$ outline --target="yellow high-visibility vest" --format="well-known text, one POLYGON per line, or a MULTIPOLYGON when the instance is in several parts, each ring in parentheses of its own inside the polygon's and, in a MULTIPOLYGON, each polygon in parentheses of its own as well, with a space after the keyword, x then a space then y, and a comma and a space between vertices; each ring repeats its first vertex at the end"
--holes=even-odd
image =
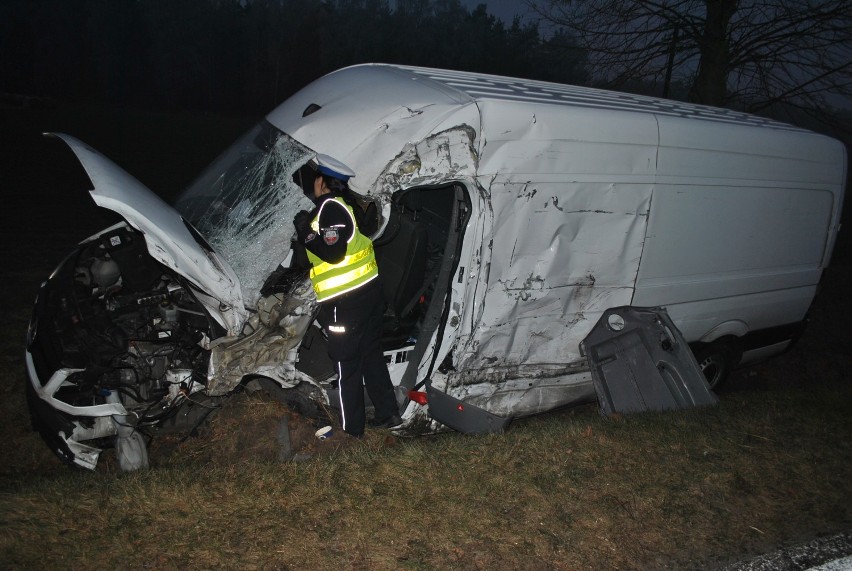
MULTIPOLYGON (((354 228, 353 234, 347 243, 345 258, 338 263, 333 264, 326 262, 307 249, 307 254, 312 266, 310 273, 310 278, 318 300, 322 302, 354 290, 370 281, 378 276, 378 268, 371 240, 359 232, 352 208, 338 197, 332 199, 344 206, 349 214, 354 228)), ((319 235, 319 219, 321 211, 329 201, 325 201, 311 223, 312 230, 319 235)))

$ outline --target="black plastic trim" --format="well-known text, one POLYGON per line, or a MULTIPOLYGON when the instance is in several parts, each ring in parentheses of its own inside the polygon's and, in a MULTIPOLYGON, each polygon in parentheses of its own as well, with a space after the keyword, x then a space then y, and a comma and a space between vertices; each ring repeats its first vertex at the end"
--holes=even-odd
POLYGON ((769 346, 785 341, 791 340, 795 343, 801 336, 804 332, 807 326, 808 320, 806 319, 799 322, 778 326, 768 328, 751 332, 742 337, 742 347, 743 351, 747 351, 769 346))
POLYGON ((496 415, 474 405, 462 401, 434 388, 431 384, 427 382, 426 389, 429 405, 429 414, 432 418, 454 430, 468 434, 483 434, 504 432, 513 418, 496 415))

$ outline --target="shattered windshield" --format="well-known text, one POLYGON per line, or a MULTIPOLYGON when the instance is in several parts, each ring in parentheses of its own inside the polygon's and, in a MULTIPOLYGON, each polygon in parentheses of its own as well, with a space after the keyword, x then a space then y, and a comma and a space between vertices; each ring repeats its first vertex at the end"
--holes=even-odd
POLYGON ((249 131, 204 171, 200 177, 178 197, 174 208, 197 229, 207 241, 230 265, 239 278, 245 305, 255 307, 262 284, 288 254, 293 231, 292 219, 299 210, 313 208, 313 204, 293 181, 292 174, 313 156, 312 152, 265 121, 249 131))

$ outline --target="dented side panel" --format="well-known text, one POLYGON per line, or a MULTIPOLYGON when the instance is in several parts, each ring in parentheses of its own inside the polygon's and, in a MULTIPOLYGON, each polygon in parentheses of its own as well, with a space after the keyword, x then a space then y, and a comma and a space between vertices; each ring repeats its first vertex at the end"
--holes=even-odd
POLYGON ((609 307, 629 303, 641 255, 651 192, 651 185, 632 185, 548 183, 536 184, 536 196, 529 198, 530 185, 507 182, 490 186, 495 212, 492 233, 490 267, 481 317, 477 327, 471 334, 460 362, 462 368, 480 368, 499 362, 512 365, 536 363, 569 363, 580 360, 578 345, 602 311, 609 307))
MULTIPOLYGON (((620 132, 593 129, 588 116, 564 114, 549 116, 546 107, 525 104, 512 107, 516 114, 505 113, 494 119, 510 127, 483 141, 478 181, 486 194, 490 220, 484 234, 477 276, 467 275, 469 282, 480 279, 479 289, 468 293, 476 313, 458 340, 453 370, 432 380, 455 388, 456 396, 463 396, 494 413, 520 415, 533 413, 594 397, 585 363, 578 346, 605 309, 630 302, 642 253, 654 185, 657 133, 654 118, 627 116, 620 132)), ((484 104, 482 124, 484 130, 492 123, 491 110, 484 104)))

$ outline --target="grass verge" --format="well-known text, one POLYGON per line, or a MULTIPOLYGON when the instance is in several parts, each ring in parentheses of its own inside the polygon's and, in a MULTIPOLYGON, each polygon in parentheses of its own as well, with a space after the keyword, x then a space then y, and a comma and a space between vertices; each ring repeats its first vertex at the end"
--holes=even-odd
POLYGON ((837 436, 848 432, 852 409, 849 391, 827 386, 815 392, 786 389, 760 395, 735 393, 714 409, 640 415, 613 420, 601 418, 591 406, 519 421, 507 434, 473 437, 455 434, 401 441, 373 431, 363 443, 299 463, 259 459, 230 462, 228 454, 194 463, 176 456, 141 474, 60 470, 4 479, 0 496, 0 559, 6 568, 116 568, 377 569, 618 569, 705 568, 785 542, 843 529, 850 523, 850 442, 837 436), (842 404, 826 412, 823 398, 842 404))

